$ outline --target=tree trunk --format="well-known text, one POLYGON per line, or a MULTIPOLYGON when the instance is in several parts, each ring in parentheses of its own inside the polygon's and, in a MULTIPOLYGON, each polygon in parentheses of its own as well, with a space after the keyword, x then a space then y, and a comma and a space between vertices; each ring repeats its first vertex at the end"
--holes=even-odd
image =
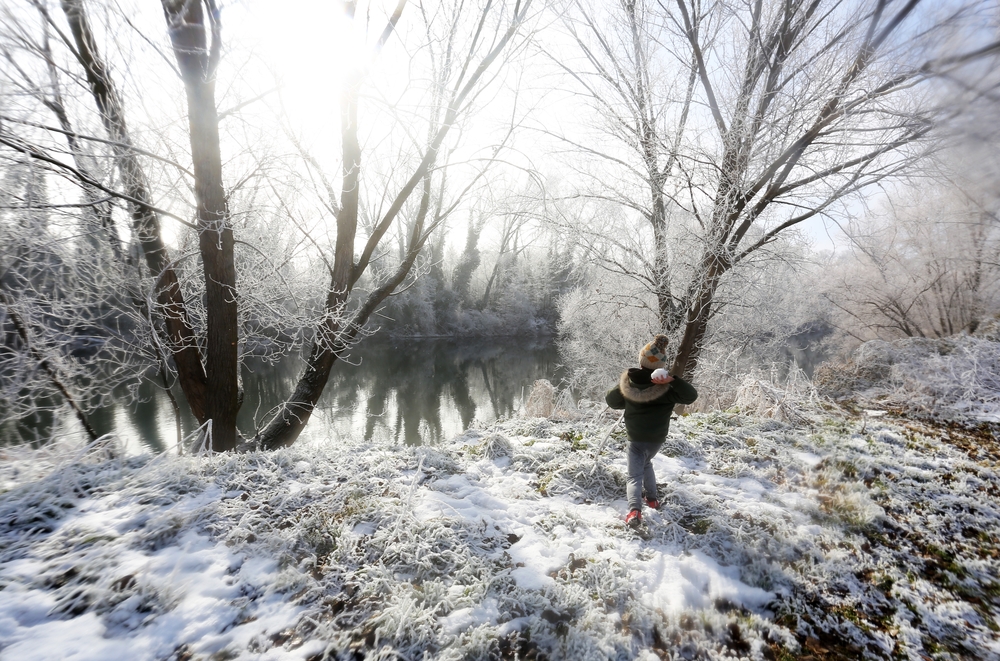
MULTIPOLYGON (((635 133, 639 140, 639 148, 644 163, 650 195, 650 210, 647 216, 652 228, 654 237, 653 274, 658 316, 661 328, 670 331, 675 329, 680 321, 672 294, 670 279, 670 266, 667 248, 667 210, 664 192, 666 173, 660 169, 659 155, 662 148, 661 141, 656 129, 648 60, 642 42, 640 25, 642 21, 635 0, 626 0, 622 5, 629 23, 635 72, 629 88, 634 105, 635 133)), ((668 155, 668 170, 670 160, 668 155)))
POLYGON ((238 310, 234 256, 234 239, 223 185, 218 114, 214 97, 216 65, 221 47, 217 9, 212 1, 208 2, 211 38, 201 2, 188 0, 162 0, 174 52, 185 84, 189 117, 189 129, 194 170, 200 247, 206 288, 207 328, 205 369, 206 375, 205 416, 212 421, 212 448, 217 451, 234 450, 237 442, 236 416, 240 405, 238 345, 238 310))
POLYGON ((340 354, 349 346, 366 319, 344 329, 343 314, 353 286, 354 246, 357 229, 361 159, 361 150, 358 138, 358 100, 360 80, 353 80, 345 89, 341 103, 341 133, 343 157, 341 202, 337 220, 337 234, 333 269, 325 307, 325 317, 317 329, 306 367, 292 396, 265 428, 258 439, 262 448, 271 449, 291 445, 298 437, 308 420, 325 387, 333 366, 340 354))
MULTIPOLYGON (((168 342, 178 373, 178 379, 196 419, 202 424, 208 419, 205 403, 206 379, 200 351, 188 318, 179 282, 162 239, 159 216, 148 206, 130 203, 129 207, 135 231, 154 282, 157 303, 161 306, 168 342)), ((85 70, 88 84, 105 128, 111 140, 125 191, 130 198, 151 205, 147 179, 134 151, 120 101, 106 66, 96 48, 96 43, 81 0, 62 0, 62 6, 76 45, 76 56, 85 70)))
POLYGON ((716 255, 710 254, 702 261, 705 265, 704 274, 699 284, 696 296, 692 297, 686 318, 684 334, 670 370, 671 374, 684 378, 694 373, 696 369, 711 316, 715 293, 721 277, 726 270, 722 261, 716 255))

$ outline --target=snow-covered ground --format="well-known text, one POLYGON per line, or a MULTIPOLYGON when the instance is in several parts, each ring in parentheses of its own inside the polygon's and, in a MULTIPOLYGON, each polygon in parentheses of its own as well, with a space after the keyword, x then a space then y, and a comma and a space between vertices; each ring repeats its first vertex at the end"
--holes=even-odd
POLYGON ((561 423, 539 418, 510 420, 433 447, 379 447, 337 438, 276 452, 207 457, 123 456, 112 439, 91 450, 4 451, 0 471, 0 660, 208 659, 783 659, 1000 659, 1000 484, 995 429, 963 430, 874 414, 857 417, 815 412, 794 425, 731 413, 696 414, 675 420, 668 445, 656 460, 663 509, 647 513, 649 540, 625 528, 623 437, 617 432, 594 459, 613 417, 561 423))

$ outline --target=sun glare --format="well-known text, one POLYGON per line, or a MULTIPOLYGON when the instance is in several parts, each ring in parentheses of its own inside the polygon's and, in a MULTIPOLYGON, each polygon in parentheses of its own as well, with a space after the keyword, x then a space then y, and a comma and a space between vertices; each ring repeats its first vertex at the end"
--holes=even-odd
POLYGON ((277 11, 271 2, 254 1, 231 7, 227 22, 255 54, 260 76, 271 78, 279 88, 277 96, 292 131, 309 143, 324 142, 337 136, 340 92, 344 81, 364 48, 364 35, 359 33, 346 13, 343 3, 312 0, 286 0, 277 11))
MULTIPOLYGON (((430 73, 422 68, 426 64, 402 43, 422 29, 417 6, 405 7, 396 32, 379 55, 373 48, 396 4, 394 0, 377 1, 359 6, 353 20, 342 2, 322 2, 315 0, 290 0, 278 10, 264 0, 248 0, 227 8, 228 14, 224 17, 227 33, 240 50, 250 54, 245 67, 234 72, 259 91, 278 85, 278 90, 264 101, 272 112, 279 113, 285 126, 332 177, 339 173, 340 113, 341 92, 348 77, 366 67, 370 67, 362 95, 378 105, 384 102, 404 123, 387 123, 384 114, 374 121, 371 113, 362 117, 366 166, 377 167, 381 147, 405 145, 424 136, 404 121, 414 104, 426 103, 424 86, 429 84, 430 73)), ((497 143, 512 102, 502 84, 485 96, 474 117, 462 117, 444 145, 456 160, 476 162, 487 146, 497 143)), ((465 241, 465 226, 457 229, 453 243, 465 241)), ((474 173, 474 164, 467 174, 453 173, 455 183, 474 173)), ((261 92, 245 93, 251 97, 261 92)))

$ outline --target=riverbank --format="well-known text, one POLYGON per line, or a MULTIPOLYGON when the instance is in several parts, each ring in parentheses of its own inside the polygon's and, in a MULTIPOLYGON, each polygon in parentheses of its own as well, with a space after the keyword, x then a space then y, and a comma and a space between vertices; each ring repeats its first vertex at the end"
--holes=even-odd
POLYGON ((249 659, 428 658, 693 659, 1000 658, 1000 485, 997 444, 989 429, 952 429, 904 419, 816 411, 795 425, 732 413, 696 414, 675 421, 668 447, 656 460, 663 510, 646 514, 652 538, 643 540, 624 527, 623 437, 616 433, 595 461, 596 448, 614 419, 600 417, 572 422, 520 418, 472 431, 432 447, 380 447, 340 439, 277 452, 216 457, 123 456, 112 439, 95 451, 67 455, 67 447, 6 453, 0 472, 0 646, 1 659, 249 659))

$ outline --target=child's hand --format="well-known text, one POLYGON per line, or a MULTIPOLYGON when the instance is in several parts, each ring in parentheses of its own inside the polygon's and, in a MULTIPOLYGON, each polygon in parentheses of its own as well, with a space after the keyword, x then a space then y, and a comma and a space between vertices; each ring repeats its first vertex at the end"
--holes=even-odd
POLYGON ((652 373, 651 380, 654 384, 670 384, 674 379, 665 369, 659 368, 652 373))

